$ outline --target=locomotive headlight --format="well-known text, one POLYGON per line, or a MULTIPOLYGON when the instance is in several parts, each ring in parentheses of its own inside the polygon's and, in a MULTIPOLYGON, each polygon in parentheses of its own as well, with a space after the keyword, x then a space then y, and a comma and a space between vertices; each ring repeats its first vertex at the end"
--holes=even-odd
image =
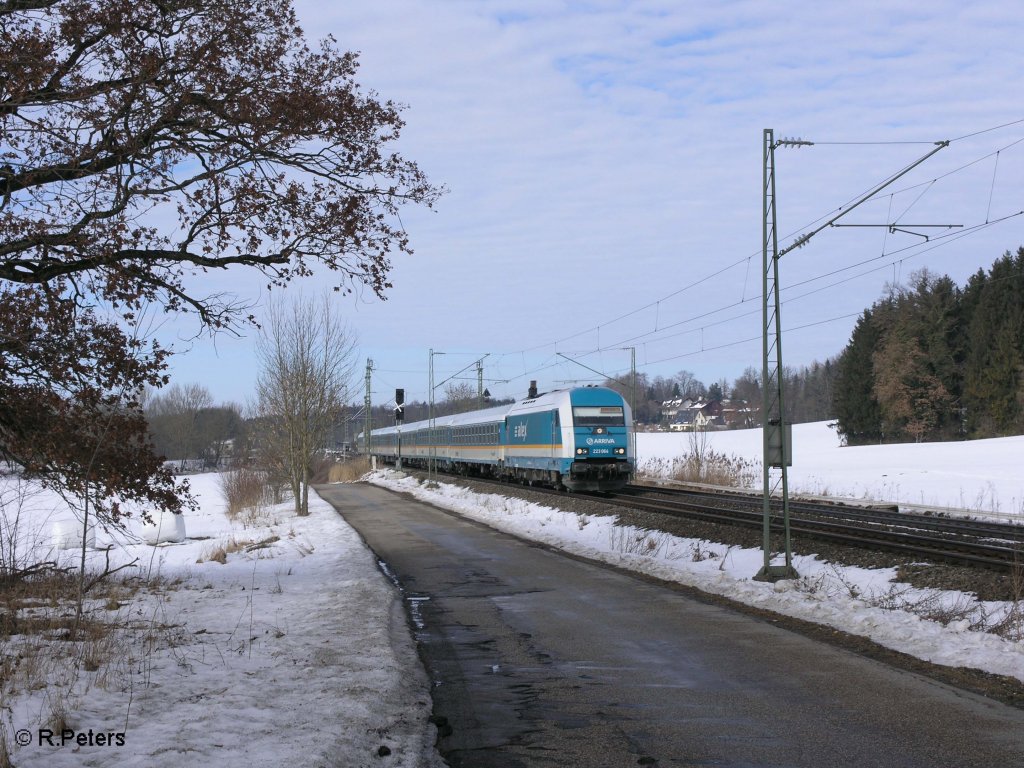
POLYGON ((618 455, 625 455, 627 449, 619 447, 621 448, 615 448, 615 453, 618 455))
POLYGON ((587 448, 580 447, 576 449, 576 455, 579 456, 584 456, 588 454, 588 448, 587 448))

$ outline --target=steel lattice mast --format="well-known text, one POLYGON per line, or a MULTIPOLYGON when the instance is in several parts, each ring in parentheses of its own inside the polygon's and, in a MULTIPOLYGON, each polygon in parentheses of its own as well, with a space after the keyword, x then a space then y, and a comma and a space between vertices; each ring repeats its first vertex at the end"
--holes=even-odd
POLYGON ((762 371, 763 477, 763 540, 764 564, 754 579, 771 580, 799 577, 792 565, 790 538, 788 484, 787 466, 790 462, 790 433, 784 420, 780 303, 778 277, 778 248, 774 152, 776 146, 773 129, 764 129, 763 152, 763 348, 762 371), (780 566, 771 566, 771 503, 773 495, 781 487, 785 564, 780 566), (772 468, 780 469, 780 475, 773 481, 772 468))
MULTIPOLYGON (((789 246, 780 251, 778 245, 774 151, 779 146, 796 147, 813 146, 814 142, 797 139, 785 139, 775 142, 773 129, 764 129, 763 144, 763 357, 763 452, 764 472, 763 495, 763 537, 764 565, 754 578, 771 581, 799 577, 792 565, 787 469, 792 463, 792 427, 785 422, 778 262, 788 252, 806 245, 810 239, 828 227, 837 226, 836 222, 900 178, 949 145, 949 141, 934 142, 934 149, 891 176, 809 232, 801 235, 789 246), (785 565, 772 566, 770 540, 772 497, 780 488, 784 543, 785 565), (780 470, 777 479, 772 481, 772 468, 780 470)), ((960 225, 918 225, 952 228, 960 225)))

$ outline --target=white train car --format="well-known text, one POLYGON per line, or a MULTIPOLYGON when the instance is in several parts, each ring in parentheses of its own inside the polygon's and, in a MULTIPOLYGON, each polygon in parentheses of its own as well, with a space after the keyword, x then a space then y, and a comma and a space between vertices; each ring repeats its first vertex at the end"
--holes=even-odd
POLYGON ((404 465, 426 467, 432 461, 443 471, 516 480, 577 490, 600 491, 619 489, 629 482, 633 469, 630 407, 616 391, 601 387, 580 387, 533 395, 515 404, 437 418, 432 427, 429 420, 371 431, 371 453, 386 462, 395 463, 400 455, 404 465))

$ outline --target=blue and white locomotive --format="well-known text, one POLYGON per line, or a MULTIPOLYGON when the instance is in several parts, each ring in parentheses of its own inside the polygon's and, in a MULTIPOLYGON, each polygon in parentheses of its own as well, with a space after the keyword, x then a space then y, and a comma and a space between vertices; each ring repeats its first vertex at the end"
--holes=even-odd
POLYGON ((583 387, 537 394, 533 387, 528 398, 513 404, 434 419, 433 438, 429 421, 371 430, 370 454, 393 464, 400 454, 404 466, 426 467, 432 458, 441 470, 470 475, 508 479, 581 491, 609 491, 625 487, 633 471, 630 407, 616 391, 602 387, 583 387))

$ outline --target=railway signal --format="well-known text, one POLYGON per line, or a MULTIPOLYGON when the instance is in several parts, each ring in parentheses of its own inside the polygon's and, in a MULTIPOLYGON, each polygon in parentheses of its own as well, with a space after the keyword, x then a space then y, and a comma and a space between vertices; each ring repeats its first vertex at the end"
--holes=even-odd
POLYGON ((395 399, 396 407, 394 408, 397 436, 397 452, 396 469, 400 471, 402 469, 401 450, 401 432, 400 425, 404 423, 404 388, 396 388, 395 393, 395 399))

